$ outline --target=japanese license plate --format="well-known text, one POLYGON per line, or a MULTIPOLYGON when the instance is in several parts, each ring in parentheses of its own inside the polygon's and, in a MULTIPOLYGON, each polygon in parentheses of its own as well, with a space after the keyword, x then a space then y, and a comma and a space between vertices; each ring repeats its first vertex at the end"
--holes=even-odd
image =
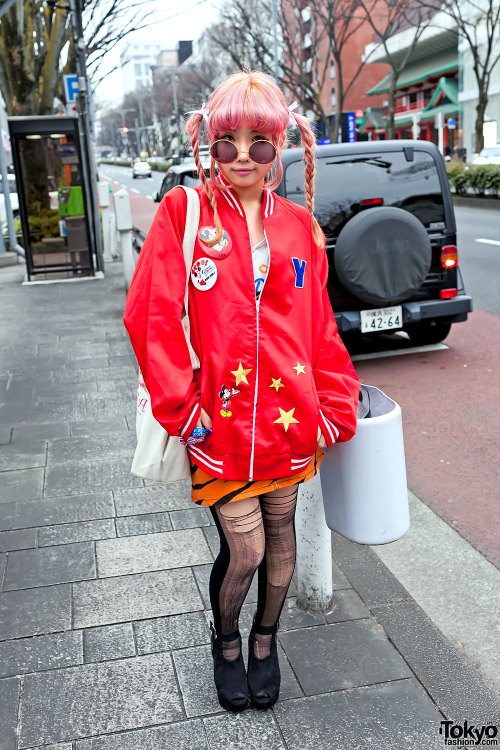
POLYGON ((390 330, 402 327, 403 320, 402 315, 402 306, 394 306, 385 308, 360 311, 361 325, 361 332, 366 333, 375 332, 383 330, 390 330))

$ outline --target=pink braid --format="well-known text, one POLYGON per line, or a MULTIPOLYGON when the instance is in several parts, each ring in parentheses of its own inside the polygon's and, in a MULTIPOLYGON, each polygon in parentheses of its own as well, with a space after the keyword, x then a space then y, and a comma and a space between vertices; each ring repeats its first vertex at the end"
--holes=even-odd
POLYGON ((308 119, 299 114, 294 113, 294 117, 301 134, 302 143, 304 147, 305 173, 306 200, 307 209, 311 215, 313 236, 316 243, 320 248, 324 243, 324 235, 314 215, 314 186, 315 164, 314 149, 316 145, 314 135, 312 131, 308 119))
POLYGON ((211 189, 201 162, 199 151, 199 134, 200 128, 203 118, 201 114, 196 113, 189 118, 186 124, 186 130, 190 138, 195 162, 200 179, 208 200, 214 212, 214 218, 216 234, 211 240, 204 240, 205 244, 211 247, 219 242, 222 238, 223 231, 218 213, 217 206, 216 197, 211 189))

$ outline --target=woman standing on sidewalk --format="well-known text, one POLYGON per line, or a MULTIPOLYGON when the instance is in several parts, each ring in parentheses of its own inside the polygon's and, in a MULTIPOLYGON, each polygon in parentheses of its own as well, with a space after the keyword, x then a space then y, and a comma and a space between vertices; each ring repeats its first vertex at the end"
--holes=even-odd
POLYGON ((192 501, 209 507, 220 536, 220 551, 212 569, 209 587, 213 616, 211 640, 216 688, 221 706, 236 712, 245 708, 250 697, 257 708, 270 708, 278 699, 280 679, 276 639, 280 616, 295 566, 295 514, 298 485, 314 476, 324 455, 322 448, 354 436, 360 384, 347 352, 339 336, 326 289, 328 270, 324 236, 314 216, 314 137, 306 118, 294 112, 270 77, 256 71, 230 75, 186 122, 201 183, 197 189, 202 211, 189 282, 190 339, 202 367, 193 370, 181 320, 186 277, 182 246, 187 202, 183 189, 171 189, 162 201, 142 249, 126 301, 124 321, 149 392, 154 416, 171 435, 179 435, 188 448, 192 469, 192 501), (304 147, 306 209, 273 194, 283 175, 279 156, 289 125, 298 126, 304 147), (248 675, 242 657, 239 614, 256 570, 258 574, 258 602, 249 637, 248 675), (206 128, 211 148, 211 180, 207 180, 199 156, 200 127, 206 128), (207 430, 204 442, 192 442, 195 428, 207 430))

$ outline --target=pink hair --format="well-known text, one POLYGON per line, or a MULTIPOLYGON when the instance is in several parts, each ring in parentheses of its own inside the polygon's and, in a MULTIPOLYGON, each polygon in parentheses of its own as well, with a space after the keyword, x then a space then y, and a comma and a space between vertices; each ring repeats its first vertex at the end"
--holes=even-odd
MULTIPOLYGON (((265 182, 265 187, 274 191, 284 175, 279 155, 286 138, 285 131, 289 124, 290 114, 284 95, 271 77, 264 73, 256 71, 235 73, 227 77, 214 91, 207 102, 208 118, 206 125, 209 140, 212 142, 229 130, 238 130, 248 121, 252 129, 269 133, 277 150, 277 166, 271 171, 269 181, 265 182)), ((294 117, 301 134, 302 143, 304 147, 306 194, 307 207, 311 215, 314 239, 320 245, 322 241, 322 232, 313 214, 314 208, 314 178, 315 166, 314 155, 315 139, 308 121, 304 116, 294 113, 294 117)), ((214 218, 217 234, 208 244, 215 245, 222 236, 222 226, 218 215, 215 195, 211 189, 202 166, 199 154, 199 130, 204 118, 201 113, 195 113, 187 120, 186 129, 191 139, 192 148, 199 175, 208 199, 214 211, 214 218)), ((211 180, 215 183, 215 163, 212 158, 210 172, 211 180)), ((217 183, 218 189, 223 190, 232 187, 217 183)))

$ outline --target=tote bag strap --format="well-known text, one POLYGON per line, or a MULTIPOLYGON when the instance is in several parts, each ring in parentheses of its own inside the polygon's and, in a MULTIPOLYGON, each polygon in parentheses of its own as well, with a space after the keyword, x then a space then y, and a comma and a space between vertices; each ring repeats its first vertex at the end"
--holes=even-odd
POLYGON ((186 285, 185 289, 183 317, 182 321, 191 358, 193 369, 199 368, 200 364, 199 359, 193 349, 190 340, 190 331, 188 309, 188 295, 190 274, 194 251, 194 247, 198 231, 200 216, 200 204, 198 194, 194 189, 181 185, 186 194, 187 200, 187 206, 184 235, 183 240, 183 250, 186 269, 186 285))
POLYGON ((186 194, 187 200, 187 208, 183 241, 183 249, 186 268, 187 280, 184 301, 184 315, 188 313, 188 293, 190 273, 194 251, 194 247, 198 231, 200 215, 200 204, 197 192, 192 188, 181 185, 186 194))

